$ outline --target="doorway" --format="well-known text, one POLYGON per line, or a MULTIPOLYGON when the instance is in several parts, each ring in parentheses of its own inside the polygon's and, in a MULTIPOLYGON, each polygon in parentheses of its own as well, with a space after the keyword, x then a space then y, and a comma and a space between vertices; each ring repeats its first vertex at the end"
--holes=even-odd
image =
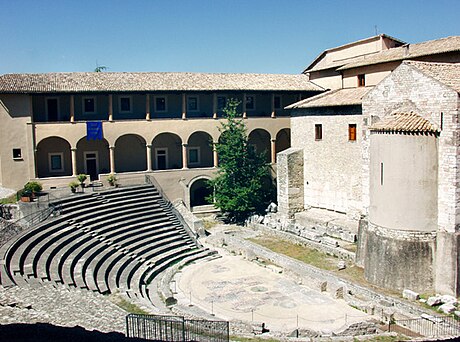
POLYGON ((89 152, 84 152, 85 168, 85 173, 90 176, 90 180, 92 181, 98 179, 98 155, 97 151, 93 151, 89 152))
POLYGON ((155 149, 156 163, 156 169, 160 170, 164 170, 168 168, 168 149, 166 148, 157 148, 155 149))

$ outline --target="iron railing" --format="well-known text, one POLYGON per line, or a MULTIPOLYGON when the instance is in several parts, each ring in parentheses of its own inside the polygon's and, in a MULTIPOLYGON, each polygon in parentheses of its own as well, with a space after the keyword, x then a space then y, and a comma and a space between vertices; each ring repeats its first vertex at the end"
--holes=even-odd
POLYGON ((398 332, 410 337, 439 337, 460 336, 460 322, 455 317, 449 316, 437 317, 439 316, 431 316, 428 318, 421 317, 421 318, 402 320, 397 320, 390 324, 389 325, 389 331, 393 331, 398 332))
POLYGON ((141 315, 135 314, 129 314, 126 318, 126 336, 132 338, 141 338, 151 340, 171 342, 182 341, 225 342, 229 342, 229 322, 225 321, 190 320, 180 316, 141 315))

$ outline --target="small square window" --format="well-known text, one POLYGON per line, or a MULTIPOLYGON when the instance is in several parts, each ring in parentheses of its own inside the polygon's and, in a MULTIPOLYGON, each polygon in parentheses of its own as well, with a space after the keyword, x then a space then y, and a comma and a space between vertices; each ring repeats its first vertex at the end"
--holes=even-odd
POLYGON ((187 99, 187 110, 190 111, 197 111, 199 110, 198 101, 198 97, 196 96, 188 96, 187 99))
POLYGON ((156 97, 155 98, 155 111, 158 112, 166 112, 167 110, 167 104, 166 97, 160 96, 156 97))
POLYGON ((356 124, 349 124, 348 129, 349 142, 350 141, 356 141, 356 124))
POLYGON ((119 109, 121 113, 128 113, 132 112, 131 105, 131 97, 120 97, 119 100, 119 109))
POLYGON ((365 76, 364 74, 360 74, 357 76, 358 80, 358 87, 364 87, 365 85, 365 76))
POLYGON ((12 152, 13 152, 13 159, 19 160, 17 159, 22 159, 22 152, 20 148, 14 148, 12 152))
POLYGON ((199 147, 192 147, 188 149, 189 159, 189 164, 199 164, 200 162, 200 151, 199 147))
POLYGON ((83 98, 83 109, 84 113, 95 113, 96 109, 95 98, 93 97, 87 97, 83 98))
POLYGON ((281 109, 282 107, 282 101, 281 96, 274 96, 274 109, 281 109))
POLYGON ((246 110, 255 110, 255 96, 251 95, 247 95, 245 99, 246 106, 246 110))
POLYGON ((322 140, 322 124, 315 124, 315 140, 322 140))
POLYGON ((221 111, 226 107, 227 102, 227 98, 224 96, 217 96, 217 108, 220 112, 221 111))
POLYGON ((63 160, 63 153, 49 153, 49 168, 50 172, 60 172, 64 171, 63 160))

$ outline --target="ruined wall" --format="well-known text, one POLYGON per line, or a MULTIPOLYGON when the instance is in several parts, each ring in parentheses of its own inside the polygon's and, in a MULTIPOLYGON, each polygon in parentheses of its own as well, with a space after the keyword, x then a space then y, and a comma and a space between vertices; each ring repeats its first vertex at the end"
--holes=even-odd
POLYGON ((304 195, 303 180, 304 182, 303 167, 303 149, 290 148, 277 154, 277 192, 278 210, 281 216, 285 218, 293 218, 294 213, 303 210, 304 206, 303 199, 304 195))

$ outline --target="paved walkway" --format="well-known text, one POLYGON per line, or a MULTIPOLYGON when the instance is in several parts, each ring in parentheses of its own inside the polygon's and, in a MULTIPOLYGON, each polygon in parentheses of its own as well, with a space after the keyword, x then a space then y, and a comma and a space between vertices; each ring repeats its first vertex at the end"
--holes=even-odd
POLYGON ((63 287, 59 288, 55 288, 50 285, 42 286, 38 285, 32 286, 23 285, 6 288, 0 287, 0 324, 23 323, 49 323, 54 325, 70 327, 80 326, 88 330, 96 330, 104 332, 108 332, 115 331, 125 333, 125 317, 127 313, 101 295, 86 290, 68 289, 63 287))
POLYGON ((184 268, 177 284, 178 295, 175 297, 183 304, 192 304, 214 314, 219 318, 227 320, 242 320, 250 322, 266 323, 267 328, 278 331, 290 332, 298 328, 313 330, 319 332, 327 333, 340 330, 351 323, 369 320, 370 316, 347 305, 344 300, 331 298, 330 294, 322 293, 303 285, 298 284, 287 276, 283 274, 276 273, 277 268, 265 267, 249 261, 240 256, 231 255, 228 251, 222 249, 218 251, 223 257, 209 262, 200 263, 184 268))

